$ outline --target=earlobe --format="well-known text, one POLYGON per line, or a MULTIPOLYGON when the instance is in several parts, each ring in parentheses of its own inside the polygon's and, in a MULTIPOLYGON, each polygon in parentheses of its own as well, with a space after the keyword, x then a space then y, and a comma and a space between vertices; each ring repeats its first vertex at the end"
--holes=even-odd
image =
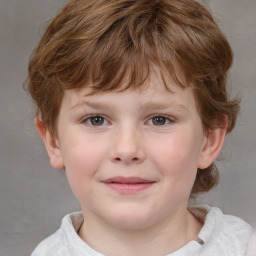
POLYGON ((59 143, 58 141, 52 133, 48 130, 40 119, 39 117, 35 118, 34 123, 37 129, 37 130, 41 137, 45 145, 48 155, 49 156, 51 165, 53 168, 60 169, 64 167, 64 164, 60 149, 59 143))
POLYGON ((209 167, 216 159, 220 153, 223 147, 225 139, 227 129, 228 121, 227 117, 225 116, 222 121, 222 123, 221 127, 217 128, 214 129, 208 132, 207 136, 200 154, 200 156, 198 164, 198 168, 201 169, 205 169, 209 167))

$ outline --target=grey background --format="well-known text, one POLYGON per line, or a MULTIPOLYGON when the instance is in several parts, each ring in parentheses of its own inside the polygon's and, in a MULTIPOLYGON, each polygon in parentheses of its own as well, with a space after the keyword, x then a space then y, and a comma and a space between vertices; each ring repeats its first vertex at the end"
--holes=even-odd
MULTIPOLYGON (((51 168, 43 146, 33 126, 33 108, 30 99, 22 89, 22 83, 26 77, 28 60, 31 53, 43 32, 47 22, 63 4, 65 0, 0 0, 0 121, 0 234, 0 256, 21 256, 29 255, 38 242, 53 232, 59 227, 62 217, 69 212, 79 210, 79 206, 67 184, 64 171, 58 171, 51 168)), ((235 59, 229 83, 233 85, 233 94, 239 94, 242 98, 242 107, 236 128, 232 135, 228 136, 224 150, 225 161, 218 163, 221 170, 221 181, 219 187, 212 192, 200 197, 197 201, 220 207, 226 213, 239 216, 249 222, 256 227, 256 172, 255 168, 256 148, 256 122, 255 107, 256 89, 255 85, 256 77, 256 0, 212 0, 207 2, 216 19, 228 38, 234 51, 235 59)))

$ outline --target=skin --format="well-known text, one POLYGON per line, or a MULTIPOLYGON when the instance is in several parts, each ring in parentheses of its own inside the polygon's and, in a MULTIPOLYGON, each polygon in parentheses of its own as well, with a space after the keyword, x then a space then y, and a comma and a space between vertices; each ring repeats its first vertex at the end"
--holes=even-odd
POLYGON ((167 91, 158 76, 152 76, 145 88, 141 91, 129 89, 122 92, 97 93, 89 96, 90 88, 86 87, 78 90, 69 90, 65 92, 62 102, 58 119, 58 138, 54 137, 40 121, 36 118, 36 126, 45 143, 50 158, 51 164, 54 168, 65 168, 70 186, 81 205, 85 220, 79 231, 79 236, 92 247, 105 255, 166 255, 180 248, 192 240, 197 240, 202 224, 187 210, 190 193, 196 176, 197 168, 206 169, 217 157, 223 145, 226 129, 219 128, 209 132, 206 137, 203 131, 201 120, 197 110, 192 88, 180 89, 172 79, 167 80, 172 92, 167 91), (127 186, 123 189, 113 189, 105 180, 117 177, 135 177, 147 180, 150 184, 141 190, 130 191, 127 186))

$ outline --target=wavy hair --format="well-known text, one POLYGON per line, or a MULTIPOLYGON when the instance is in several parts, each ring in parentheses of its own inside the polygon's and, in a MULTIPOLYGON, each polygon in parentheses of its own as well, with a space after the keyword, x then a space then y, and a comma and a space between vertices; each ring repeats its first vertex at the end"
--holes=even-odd
MULTIPOLYGON (((65 90, 79 88, 93 83, 93 92, 120 90, 125 83, 125 89, 132 88, 138 88, 144 85, 154 67, 170 75, 182 87, 192 86, 205 133, 220 126, 220 117, 224 115, 228 118, 228 125, 227 132, 231 132, 234 127, 239 106, 239 99, 229 99, 226 86, 226 79, 233 60, 232 51, 228 42, 213 19, 209 10, 197 1, 191 0, 76 0, 70 0, 51 22, 33 53, 29 65, 29 74, 27 80, 27 89, 35 102, 37 113, 46 127, 54 134, 56 133, 56 121, 58 116, 63 95, 65 90), (182 74, 182 80, 178 74, 182 74)), ((213 164, 205 170, 198 169, 197 176, 190 196, 195 196, 199 193, 208 191, 218 183, 219 176, 216 166, 213 164)))

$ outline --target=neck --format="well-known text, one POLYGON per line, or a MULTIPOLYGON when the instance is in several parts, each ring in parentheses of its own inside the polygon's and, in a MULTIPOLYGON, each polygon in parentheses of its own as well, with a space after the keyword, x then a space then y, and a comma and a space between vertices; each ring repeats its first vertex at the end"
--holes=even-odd
MULTIPOLYGON (((168 218, 152 226, 141 229, 129 229, 123 228, 121 229, 97 219, 94 222, 90 217, 90 222, 84 222, 79 231, 79 236, 90 246, 97 251, 105 255, 112 256, 122 255, 125 256, 135 256, 149 255, 147 256, 166 255, 171 253, 182 247, 191 240, 198 240, 198 234, 202 226, 202 224, 188 211, 186 211, 182 214, 178 213, 174 218, 168 218)), ((88 214, 87 212, 86 219, 88 214)))

